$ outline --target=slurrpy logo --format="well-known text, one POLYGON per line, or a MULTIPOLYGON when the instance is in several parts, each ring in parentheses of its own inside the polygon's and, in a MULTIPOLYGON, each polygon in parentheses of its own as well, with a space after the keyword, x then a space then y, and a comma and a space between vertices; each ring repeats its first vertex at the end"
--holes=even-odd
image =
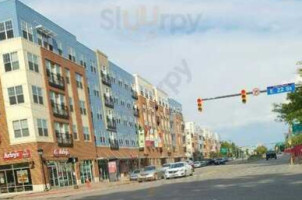
POLYGON ((195 14, 185 13, 177 13, 171 14, 162 12, 158 6, 153 7, 141 6, 131 10, 124 9, 118 6, 117 7, 105 9, 101 11, 101 21, 100 25, 102 29, 112 31, 119 31, 123 35, 135 41, 144 41, 152 39, 156 37, 160 34, 190 34, 197 31, 202 17, 202 13, 195 14))

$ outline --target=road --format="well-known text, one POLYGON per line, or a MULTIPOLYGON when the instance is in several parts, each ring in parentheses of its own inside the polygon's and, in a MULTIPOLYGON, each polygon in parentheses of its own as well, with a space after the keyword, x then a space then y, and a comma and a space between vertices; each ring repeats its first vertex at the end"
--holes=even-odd
POLYGON ((251 163, 241 164, 229 164, 221 166, 213 166, 197 169, 193 177, 182 178, 171 180, 163 180, 155 182, 137 183, 112 190, 99 193, 78 195, 75 197, 70 196, 63 199, 115 200, 201 200, 288 200, 302 200, 302 165, 291 166, 288 164, 289 156, 282 156, 275 160, 271 160, 267 161, 263 160, 251 163))

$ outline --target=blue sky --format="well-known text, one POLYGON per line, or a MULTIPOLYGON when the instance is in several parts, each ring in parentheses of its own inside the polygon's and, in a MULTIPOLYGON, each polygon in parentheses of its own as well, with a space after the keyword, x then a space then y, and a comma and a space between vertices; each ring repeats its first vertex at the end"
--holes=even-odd
POLYGON ((284 102, 286 95, 268 96, 263 94, 258 97, 249 97, 247 105, 242 105, 240 98, 235 98, 210 102, 205 102, 203 114, 196 112, 196 99, 232 93, 238 93, 244 88, 248 90, 258 87, 263 89, 270 85, 296 81, 296 62, 301 60, 302 52, 301 27, 302 13, 300 9, 302 5, 302 1, 283 1, 269 0, 265 1, 245 0, 216 0, 198 0, 176 1, 170 0, 162 1, 148 0, 144 1, 132 0, 127 1, 97 0, 74 1, 70 0, 24 0, 22 1, 76 35, 79 40, 93 49, 99 49, 107 54, 112 61, 132 73, 137 73, 148 79, 156 85, 175 74, 175 67, 181 66, 184 60, 192 77, 188 82, 184 73, 180 73, 177 88, 177 93, 167 87, 167 92, 182 103, 186 121, 194 121, 219 133, 223 139, 235 141, 241 146, 275 142, 283 140, 287 127, 283 124, 275 122, 275 114, 271 112, 273 103, 284 102), (146 21, 142 22, 143 16, 136 13, 145 9, 146 21))

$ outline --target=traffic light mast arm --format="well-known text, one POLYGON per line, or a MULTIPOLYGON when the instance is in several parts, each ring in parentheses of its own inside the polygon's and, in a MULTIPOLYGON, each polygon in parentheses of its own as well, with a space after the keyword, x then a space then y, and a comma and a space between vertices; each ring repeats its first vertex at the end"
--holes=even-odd
MULTIPOLYGON (((241 93, 236 93, 238 94, 234 94, 221 96, 210 98, 205 98, 201 100, 205 101, 216 100, 226 98, 241 96, 241 93)), ((265 93, 268 91, 266 90, 261 90, 260 93, 265 93)), ((249 95, 253 94, 253 92, 248 92, 245 94, 249 95)))

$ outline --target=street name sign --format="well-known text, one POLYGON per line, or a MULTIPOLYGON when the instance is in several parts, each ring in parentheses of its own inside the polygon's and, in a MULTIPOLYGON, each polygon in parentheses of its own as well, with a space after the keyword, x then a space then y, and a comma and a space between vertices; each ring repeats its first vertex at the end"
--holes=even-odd
POLYGON ((267 95, 271 95, 283 93, 294 92, 296 87, 295 84, 296 83, 289 83, 287 84, 286 84, 274 86, 267 87, 267 95))

